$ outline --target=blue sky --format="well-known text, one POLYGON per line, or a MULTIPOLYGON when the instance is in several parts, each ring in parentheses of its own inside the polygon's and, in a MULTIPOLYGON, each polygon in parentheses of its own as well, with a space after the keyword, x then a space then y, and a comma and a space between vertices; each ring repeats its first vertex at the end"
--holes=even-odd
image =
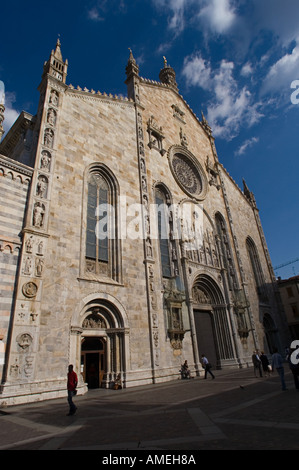
MULTIPOLYGON (((38 88, 44 62, 55 47, 58 34, 61 41, 63 58, 69 61, 67 84, 109 93, 126 95, 125 69, 131 48, 140 68, 140 76, 156 80, 163 65, 163 54, 175 70, 180 93, 200 118, 202 110, 212 127, 219 159, 235 181, 242 189, 242 177, 255 195, 272 261, 274 267, 299 258, 298 177, 299 103, 299 81, 299 38, 299 0, 104 0, 39 2, 35 0, 28 2, 18 1, 1 3, 0 79, 5 85, 6 116, 4 126, 6 132, 22 110, 35 115, 39 97, 38 88)), ((299 273, 299 260, 275 272, 284 279, 299 273)))

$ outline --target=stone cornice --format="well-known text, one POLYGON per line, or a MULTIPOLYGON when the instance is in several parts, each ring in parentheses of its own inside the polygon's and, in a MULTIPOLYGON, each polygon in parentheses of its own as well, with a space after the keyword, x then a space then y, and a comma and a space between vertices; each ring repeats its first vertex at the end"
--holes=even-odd
POLYGON ((33 173, 33 169, 24 164, 12 159, 0 154, 0 166, 4 166, 6 168, 18 173, 19 174, 24 175, 30 178, 31 178, 33 173))
POLYGON ((11 148, 15 146, 23 132, 29 128, 29 127, 35 123, 35 117, 28 113, 23 110, 2 141, 0 145, 0 152, 4 154, 8 154, 11 148))
POLYGON ((95 92, 94 90, 88 90, 87 88, 81 89, 81 87, 74 88, 72 85, 69 85, 66 91, 66 95, 72 96, 79 99, 94 101, 100 100, 101 101, 107 102, 118 105, 134 105, 134 101, 125 97, 121 95, 116 95, 108 94, 104 92, 102 93, 99 91, 95 92))

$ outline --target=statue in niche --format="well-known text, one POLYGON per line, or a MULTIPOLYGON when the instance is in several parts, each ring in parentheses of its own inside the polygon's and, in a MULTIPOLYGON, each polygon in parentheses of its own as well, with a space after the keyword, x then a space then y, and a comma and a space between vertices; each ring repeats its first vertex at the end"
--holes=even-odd
POLYGON ((152 316, 152 321, 153 327, 158 327, 158 318, 156 313, 153 313, 152 316))
POLYGON ((27 356, 25 360, 24 372, 26 377, 28 377, 32 374, 33 370, 33 360, 34 360, 33 356, 27 356))
POLYGON ((159 336, 158 331, 154 331, 153 334, 153 338, 155 347, 157 348, 159 344, 159 336))
POLYGON ((41 154, 41 161, 40 168, 45 170, 50 171, 51 157, 50 153, 49 152, 44 150, 41 154))
POLYGON ((53 104, 54 106, 58 106, 59 100, 59 96, 56 90, 52 90, 50 96, 49 102, 53 104))
POLYGON ((140 166, 142 174, 143 173, 145 173, 145 163, 143 157, 140 161, 140 166))
POLYGON ((147 257, 152 257, 152 249, 151 242, 150 238, 147 238, 146 243, 146 251, 147 257))
POLYGON ((26 249, 27 254, 28 253, 32 253, 33 245, 33 239, 31 235, 30 238, 28 238, 25 245, 26 249))
POLYGON ((38 243, 37 252, 38 255, 43 255, 43 242, 41 239, 38 243))
POLYGON ((32 265, 32 261, 30 257, 28 256, 25 261, 24 270, 24 274, 29 275, 31 274, 32 265))
POLYGON ((207 264, 210 265, 212 264, 212 260, 210 251, 208 247, 206 249, 206 254, 207 264))
POLYGON ((173 329, 180 329, 181 325, 179 312, 175 310, 176 311, 172 311, 172 325, 173 329))
POLYGON ((36 260, 36 267, 35 265, 36 271, 36 276, 40 277, 42 274, 44 262, 43 260, 39 258, 39 259, 36 260))
POLYGON ((143 131, 141 126, 139 126, 138 129, 138 135, 140 139, 143 139, 143 131))
POLYGON ((36 195, 42 198, 48 197, 47 196, 48 179, 43 175, 42 175, 38 177, 38 180, 36 190, 36 195))
POLYGON ((215 267, 219 267, 219 263, 216 251, 214 248, 212 251, 213 263, 215 267))
POLYGON ((53 108, 50 108, 47 115, 47 121, 51 126, 55 126, 56 122, 56 113, 53 108))
POLYGON ((145 227, 146 234, 149 235, 150 233, 150 225, 149 216, 146 215, 144 219, 145 227))
POLYGON ((10 369, 10 373, 13 378, 17 379, 19 375, 20 368, 18 362, 18 361, 19 360, 15 359, 15 363, 12 365, 11 365, 10 369))
POLYGON ((52 129, 47 128, 46 130, 45 128, 44 139, 44 145, 45 145, 50 148, 54 147, 53 146, 54 137, 54 133, 52 129))
POLYGON ((165 138, 163 134, 163 130, 161 126, 159 127, 156 121, 155 120, 154 116, 151 116, 148 121, 147 124, 147 129, 149 136, 149 141, 148 145, 150 149, 154 148, 159 151, 163 156, 165 152, 167 151, 163 149, 163 139, 165 138))
POLYGON ((148 190, 147 189, 146 177, 144 176, 142 176, 142 190, 144 191, 148 190))
POLYGON ((33 213, 33 225, 40 228, 43 226, 45 210, 45 206, 42 204, 38 202, 39 203, 35 203, 33 213))
POLYGON ((153 293, 153 295, 151 295, 151 305, 152 309, 156 310, 157 308, 157 304, 156 297, 153 293))
POLYGON ((148 212, 148 200, 147 195, 144 194, 142 198, 143 204, 144 209, 148 212))
POLYGON ((144 156, 144 147, 143 142, 140 142, 139 145, 139 151, 140 155, 144 156))

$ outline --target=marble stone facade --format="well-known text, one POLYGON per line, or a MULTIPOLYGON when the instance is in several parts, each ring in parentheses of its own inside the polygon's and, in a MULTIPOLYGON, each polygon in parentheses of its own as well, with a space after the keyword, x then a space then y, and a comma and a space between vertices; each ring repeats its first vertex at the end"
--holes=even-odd
POLYGON ((8 168, 10 162, 28 172, 28 198, 21 200, 14 188, 8 186, 6 173, 0 182, 18 207, 16 213, 1 210, 6 230, 0 238, 16 238, 20 251, 18 262, 8 261, 2 287, 10 285, 11 297, 0 320, 2 381, 0 404, 10 404, 65 396, 67 365, 72 363, 80 378, 79 393, 85 393, 88 387, 110 387, 119 373, 124 387, 178 379, 180 366, 187 359, 193 375, 202 374, 201 353, 209 355, 215 368, 251 366, 252 351, 257 348, 269 353, 274 346, 283 347, 288 338, 284 315, 280 307, 276 283, 254 196, 244 182, 244 190, 239 188, 219 161, 211 129, 203 116, 200 121, 179 93, 173 69, 165 61, 159 81, 155 82, 142 78, 132 52, 126 69, 128 98, 109 95, 66 84, 67 62, 62 60, 59 40, 46 65, 40 86, 40 101, 35 119, 22 116, 0 145, 4 165, 8 168), (104 248, 107 258, 86 256, 89 233, 91 187, 99 197, 104 194, 112 209, 106 222, 114 234, 104 248), (167 239, 162 247, 156 235, 160 228, 156 211, 157 200, 164 201, 164 208, 168 215, 167 239), (30 148, 19 145, 25 128, 30 135, 30 148), (19 239, 14 233, 11 220, 19 220, 19 239), (192 216, 186 222, 181 215, 185 211, 192 216))

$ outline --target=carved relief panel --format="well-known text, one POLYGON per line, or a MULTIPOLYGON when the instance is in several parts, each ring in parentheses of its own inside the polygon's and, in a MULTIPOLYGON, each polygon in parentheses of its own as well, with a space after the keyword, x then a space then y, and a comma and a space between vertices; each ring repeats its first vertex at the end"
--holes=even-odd
POLYGON ((163 133, 163 130, 161 126, 159 126, 155 120, 154 116, 151 116, 148 121, 147 124, 147 129, 149 137, 149 141, 148 145, 150 149, 154 149, 158 151, 161 155, 164 155, 166 151, 163 147, 163 140, 165 137, 163 133))

